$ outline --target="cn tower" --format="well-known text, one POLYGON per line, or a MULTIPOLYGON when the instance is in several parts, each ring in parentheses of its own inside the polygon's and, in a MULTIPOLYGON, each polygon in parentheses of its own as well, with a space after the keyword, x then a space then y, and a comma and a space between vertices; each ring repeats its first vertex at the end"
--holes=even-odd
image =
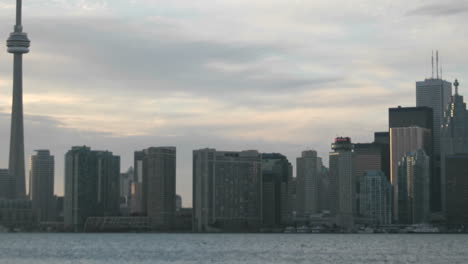
POLYGON ((8 52, 14 54, 13 75, 13 92, 10 143, 9 162, 9 171, 14 180, 15 185, 12 191, 14 192, 14 198, 18 199, 22 199, 26 198, 25 183, 25 169, 24 146, 23 110, 22 73, 22 55, 29 52, 30 41, 27 36, 27 34, 23 32, 22 21, 22 0, 17 0, 16 11, 16 24, 14 27, 14 32, 11 33, 7 41, 8 52))

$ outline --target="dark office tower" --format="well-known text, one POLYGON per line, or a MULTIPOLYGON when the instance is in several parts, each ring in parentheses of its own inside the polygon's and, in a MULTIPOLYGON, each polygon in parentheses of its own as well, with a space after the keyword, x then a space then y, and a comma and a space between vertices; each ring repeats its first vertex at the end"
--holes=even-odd
POLYGON ((375 132, 374 135, 374 144, 378 144, 380 146, 381 152, 381 170, 385 175, 390 182, 390 133, 388 132, 375 132))
POLYGON ((333 152, 330 152, 329 161, 331 185, 331 198, 332 202, 331 211, 336 217, 336 223, 340 226, 347 229, 352 229, 354 225, 354 216, 356 212, 355 200, 356 188, 356 182, 353 173, 353 145, 350 138, 346 137, 340 137, 335 139, 335 141, 332 145, 333 152))
POLYGON ((432 164, 431 189, 431 207, 432 211, 437 212, 441 210, 441 140, 441 129, 444 119, 444 113, 448 106, 452 92, 452 83, 442 80, 437 77, 437 79, 427 79, 424 81, 416 83, 416 105, 419 107, 423 106, 433 108, 433 153, 428 153, 432 158, 433 164, 432 164))
POLYGON ((441 132, 441 169, 442 167, 441 176, 441 187, 442 212, 445 213, 448 204, 446 198, 447 194, 446 192, 447 188, 446 184, 447 180, 447 167, 445 163, 445 157, 450 155, 462 153, 468 153, 468 112, 462 96, 459 94, 458 90, 459 82, 456 80, 454 84, 455 88, 455 93, 451 98, 451 100, 445 114, 444 121, 441 132))
POLYGON ((116 216, 120 215, 120 176, 120 157, 112 155, 112 152, 104 151, 93 151, 94 157, 96 160, 97 177, 98 191, 97 196, 98 214, 105 216, 116 216))
POLYGON ((14 179, 13 178, 10 174, 8 169, 0 169, 0 199, 14 199, 15 195, 15 191, 12 187, 14 183, 14 179))
POLYGON ((433 128, 433 110, 429 107, 400 107, 394 108, 389 108, 389 128, 408 127, 417 127, 426 128, 432 130, 433 128))
POLYGON ((447 223, 450 228, 459 228, 463 226, 468 226, 468 154, 458 154, 445 157, 446 161, 446 195, 447 193, 446 202, 446 217, 447 223))
POLYGON ((93 151, 88 147, 85 146, 81 147, 74 147, 65 154, 65 186, 64 209, 64 216, 65 226, 68 230, 77 231, 82 231, 88 217, 95 216, 115 216, 119 215, 119 188, 120 166, 120 158, 107 151, 93 151))
POLYGON ((317 152, 313 150, 309 150, 307 151, 303 151, 301 157, 297 158, 297 170, 296 174, 297 184, 297 214, 305 220, 308 220, 310 215, 317 214, 319 211, 319 189, 321 181, 322 164, 317 156, 317 152))
POLYGON ((271 154, 262 154, 262 192, 263 198, 262 202, 263 214, 263 226, 270 228, 279 227, 286 223, 288 218, 289 208, 291 203, 289 195, 289 185, 291 184, 292 172, 292 166, 286 157, 280 154, 273 153, 271 154))
POLYGON ((55 214, 54 187, 54 156, 51 156, 49 150, 37 150, 35 155, 31 156, 30 169, 30 188, 31 192, 30 195, 32 202, 32 207, 36 214, 39 221, 54 221, 56 217, 55 214))
POLYGON ((142 187, 143 210, 147 216, 151 218, 152 228, 158 230, 169 230, 173 228, 175 212, 176 198, 176 147, 152 147, 135 153, 135 160, 137 175, 142 177, 142 187))
POLYGON ((22 21, 22 0, 17 0, 16 9, 16 25, 14 26, 14 30, 7 41, 8 52, 14 54, 13 85, 12 117, 11 122, 10 146, 9 161, 9 171, 14 179, 15 199, 26 199, 25 180, 24 140, 23 115, 23 75, 22 60, 23 54, 29 53, 30 41, 25 33, 23 32, 22 21))
POLYGON ((413 224, 428 223, 430 215, 430 191, 429 187, 430 177, 430 159, 421 148, 416 151, 405 155, 400 161, 398 169, 398 207, 397 221, 401 224, 413 224))
POLYGON ((256 151, 243 151, 239 152, 221 151, 217 151, 214 149, 202 149, 193 151, 193 231, 198 232, 229 231, 258 231, 262 223, 262 156, 256 151))
POLYGON ((390 144, 390 139, 389 132, 375 132, 374 135, 374 143, 383 144, 390 144))

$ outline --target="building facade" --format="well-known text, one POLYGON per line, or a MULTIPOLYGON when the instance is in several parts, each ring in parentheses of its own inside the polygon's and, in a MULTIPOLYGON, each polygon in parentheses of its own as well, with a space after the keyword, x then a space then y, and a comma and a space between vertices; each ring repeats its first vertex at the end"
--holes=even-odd
POLYGON ((290 219, 292 210, 291 206, 293 202, 291 200, 290 185, 293 184, 291 180, 292 178, 292 166, 285 156, 277 153, 264 153, 262 156, 262 206, 263 226, 272 228, 275 227, 279 227, 286 224, 290 219))
POLYGON ((30 165, 30 195, 32 202, 32 207, 35 211, 39 221, 45 222, 46 221, 54 221, 56 217, 55 203, 54 198, 54 156, 50 155, 50 150, 37 150, 35 155, 31 156, 30 165))
POLYGON ((193 151, 193 231, 198 232, 234 231, 258 231, 262 223, 262 156, 256 151, 243 151, 239 152, 223 151, 217 151, 214 149, 202 149, 193 151))
POLYGON ((335 139, 335 141, 332 145, 333 152, 330 153, 329 159, 329 163, 331 186, 330 185, 331 193, 331 212, 336 218, 337 225, 348 230, 353 228, 354 224, 354 219, 356 212, 355 196, 356 192, 356 181, 354 176, 353 163, 353 145, 350 138, 339 137, 335 139))
POLYGON ((392 193, 393 189, 385 174, 381 171, 366 171, 360 179, 359 185, 360 187, 360 196, 359 203, 360 201, 359 211, 360 215, 374 225, 387 225, 392 223, 392 193))
POLYGON ((444 120, 444 114, 449 104, 452 93, 452 84, 444 80, 438 78, 436 79, 432 78, 416 83, 416 104, 418 107, 423 106, 433 108, 433 153, 428 154, 432 157, 433 165, 432 163, 431 188, 431 207, 433 211, 438 211, 442 210, 441 201, 441 130, 444 120))
POLYGON ((403 156, 399 164, 398 172, 398 211, 397 222, 401 224, 413 224, 428 223, 430 216, 430 159, 422 148, 416 151, 403 156))
POLYGON ((458 154, 446 156, 446 186, 445 184, 446 192, 446 220, 449 228, 458 228, 462 226, 468 226, 468 154, 458 154))
POLYGON ((135 162, 137 166, 136 169, 138 177, 141 175, 142 181, 142 205, 143 211, 147 216, 151 218, 153 229, 165 230, 169 230, 173 228, 175 214, 176 198, 176 147, 152 147, 135 153, 138 158, 135 162))
POLYGON ((14 182, 14 178, 10 174, 8 169, 0 169, 0 199, 13 199, 15 196, 14 182))
POLYGON ((301 157, 297 159, 297 170, 296 174, 297 182, 297 214, 307 219, 311 215, 319 213, 319 190, 321 182, 322 165, 320 160, 318 159, 317 152, 313 150, 309 150, 307 151, 303 151, 301 157))
POLYGON ((82 231, 88 217, 95 216, 116 216, 120 214, 119 209, 119 196, 120 158, 107 151, 93 151, 88 147, 84 146, 82 147, 74 147, 65 154, 65 185, 64 208, 64 213, 65 229, 75 231, 82 231))
POLYGON ((441 194, 442 212, 446 213, 447 205, 448 207, 447 196, 447 174, 446 157, 456 154, 468 153, 468 112, 463 98, 458 91, 459 83, 457 79, 454 84, 455 86, 455 93, 452 97, 448 107, 445 113, 445 117, 441 132, 441 194))
POLYGON ((431 144, 431 130, 419 127, 400 127, 396 128, 390 128, 390 142, 391 140, 390 149, 391 177, 390 177, 394 190, 393 198, 394 200, 393 207, 394 209, 393 216, 398 219, 398 200, 399 192, 398 183, 399 179, 398 172, 399 171, 398 167, 401 160, 407 153, 416 151, 422 148, 425 152, 432 149, 431 144))

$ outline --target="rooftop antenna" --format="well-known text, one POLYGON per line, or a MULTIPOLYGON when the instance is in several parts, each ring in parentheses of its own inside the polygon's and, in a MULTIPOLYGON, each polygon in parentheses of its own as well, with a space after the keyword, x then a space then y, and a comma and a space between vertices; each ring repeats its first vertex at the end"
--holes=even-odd
POLYGON ((437 49, 436 54, 436 65, 437 75, 437 79, 439 79, 439 53, 437 49))
POLYGON ((432 66, 432 73, 431 78, 434 79, 434 52, 432 49, 432 56, 431 60, 432 66))
POLYGON ((459 83, 457 79, 456 79, 454 83, 455 89, 455 94, 458 95, 458 91, 459 83))

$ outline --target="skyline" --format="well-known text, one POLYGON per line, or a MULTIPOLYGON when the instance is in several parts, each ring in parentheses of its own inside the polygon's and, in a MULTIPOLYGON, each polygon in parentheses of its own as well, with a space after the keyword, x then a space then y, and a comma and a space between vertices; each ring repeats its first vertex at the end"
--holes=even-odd
MULTIPOLYGON (((222 14, 222 3, 205 10, 198 9, 191 2, 186 9, 179 6, 181 2, 170 2, 167 13, 150 18, 142 13, 140 21, 135 13, 119 18, 123 10, 102 9, 106 1, 75 13, 55 0, 52 6, 45 1, 33 1, 24 7, 29 31, 35 41, 33 52, 25 61, 25 133, 27 157, 36 149, 49 148, 57 158, 56 176, 57 190, 63 189, 63 155, 74 145, 88 145, 96 149, 107 149, 122 157, 122 172, 132 164, 133 151, 153 146, 174 145, 178 147, 178 192, 183 196, 184 206, 191 197, 191 150, 206 147, 228 150, 257 149, 262 152, 282 152, 293 164, 303 150, 314 149, 326 159, 334 136, 349 136, 356 142, 370 142, 374 131, 386 131, 388 107, 415 106, 414 83, 430 76, 430 52, 439 47, 444 68, 444 78, 451 82, 457 77, 462 82, 460 94, 464 94, 464 77, 468 70, 462 63, 467 59, 463 53, 463 23, 452 25, 448 24, 467 20, 454 11, 426 28, 421 28, 422 20, 427 21, 431 9, 408 5, 407 10, 394 11, 403 3, 398 0, 381 19, 370 10, 343 10, 343 16, 350 15, 349 24, 362 26, 346 34, 346 26, 330 24, 330 17, 337 16, 333 9, 319 2, 317 10, 326 11, 320 16, 325 22, 318 23, 314 19, 298 22, 291 13, 279 14, 272 11, 281 1, 276 1, 271 9, 262 10, 269 5, 262 1, 254 3, 238 2, 236 11, 254 5, 253 10, 244 15, 226 9, 222 14), (398 40, 401 28, 385 33, 379 32, 401 23, 393 20, 397 18, 416 23, 408 31, 420 29, 415 33, 402 35, 410 37, 408 42, 386 44, 390 40, 398 40), (191 27, 208 25, 200 13, 220 12, 216 18, 222 22, 200 32, 191 27), (59 18, 52 19, 42 12, 34 12, 44 7, 63 12, 59 18), (236 30, 246 34, 227 34, 215 28, 223 25, 231 29, 233 24, 242 26, 236 30), (138 41, 150 42, 141 47, 130 41, 135 35, 124 36, 126 31, 136 33, 138 41), (282 28, 276 29, 270 23, 277 15, 282 28), (263 14, 249 28, 247 21, 255 21, 253 14, 263 14), (436 35, 428 45, 426 35, 429 31, 436 35), (85 41, 91 34, 97 41, 85 41), (116 49, 103 49, 112 44, 116 45, 116 49), (378 25, 364 24, 374 19, 378 25), (152 23, 142 29, 143 21, 152 23), (138 105, 138 109, 127 109, 133 105, 138 105), (129 65, 117 65, 121 60, 129 65), (226 13, 235 15, 222 18, 226 13), (145 51, 152 55, 145 58, 145 51), (130 88, 144 86, 137 90, 130 88)), ((0 146, 9 140, 9 112, 11 100, 11 62, 3 48, 0 53, 0 146)), ((0 1, 1 26, 0 31, 6 39, 14 13, 6 3, 12 1, 0 1)), ((7 152, 0 152, 0 167, 6 167, 7 152)), ((300 11, 291 4, 287 10, 293 13, 300 11)), ((144 1, 132 1, 142 9, 144 1)), ((236 5, 226 1, 225 5, 234 9, 236 5)), ((91 3, 96 1, 75 1, 75 3, 91 3)), ((124 1, 118 1, 118 5, 125 6, 124 1)), ((451 1, 464 5, 461 1, 451 1)))

